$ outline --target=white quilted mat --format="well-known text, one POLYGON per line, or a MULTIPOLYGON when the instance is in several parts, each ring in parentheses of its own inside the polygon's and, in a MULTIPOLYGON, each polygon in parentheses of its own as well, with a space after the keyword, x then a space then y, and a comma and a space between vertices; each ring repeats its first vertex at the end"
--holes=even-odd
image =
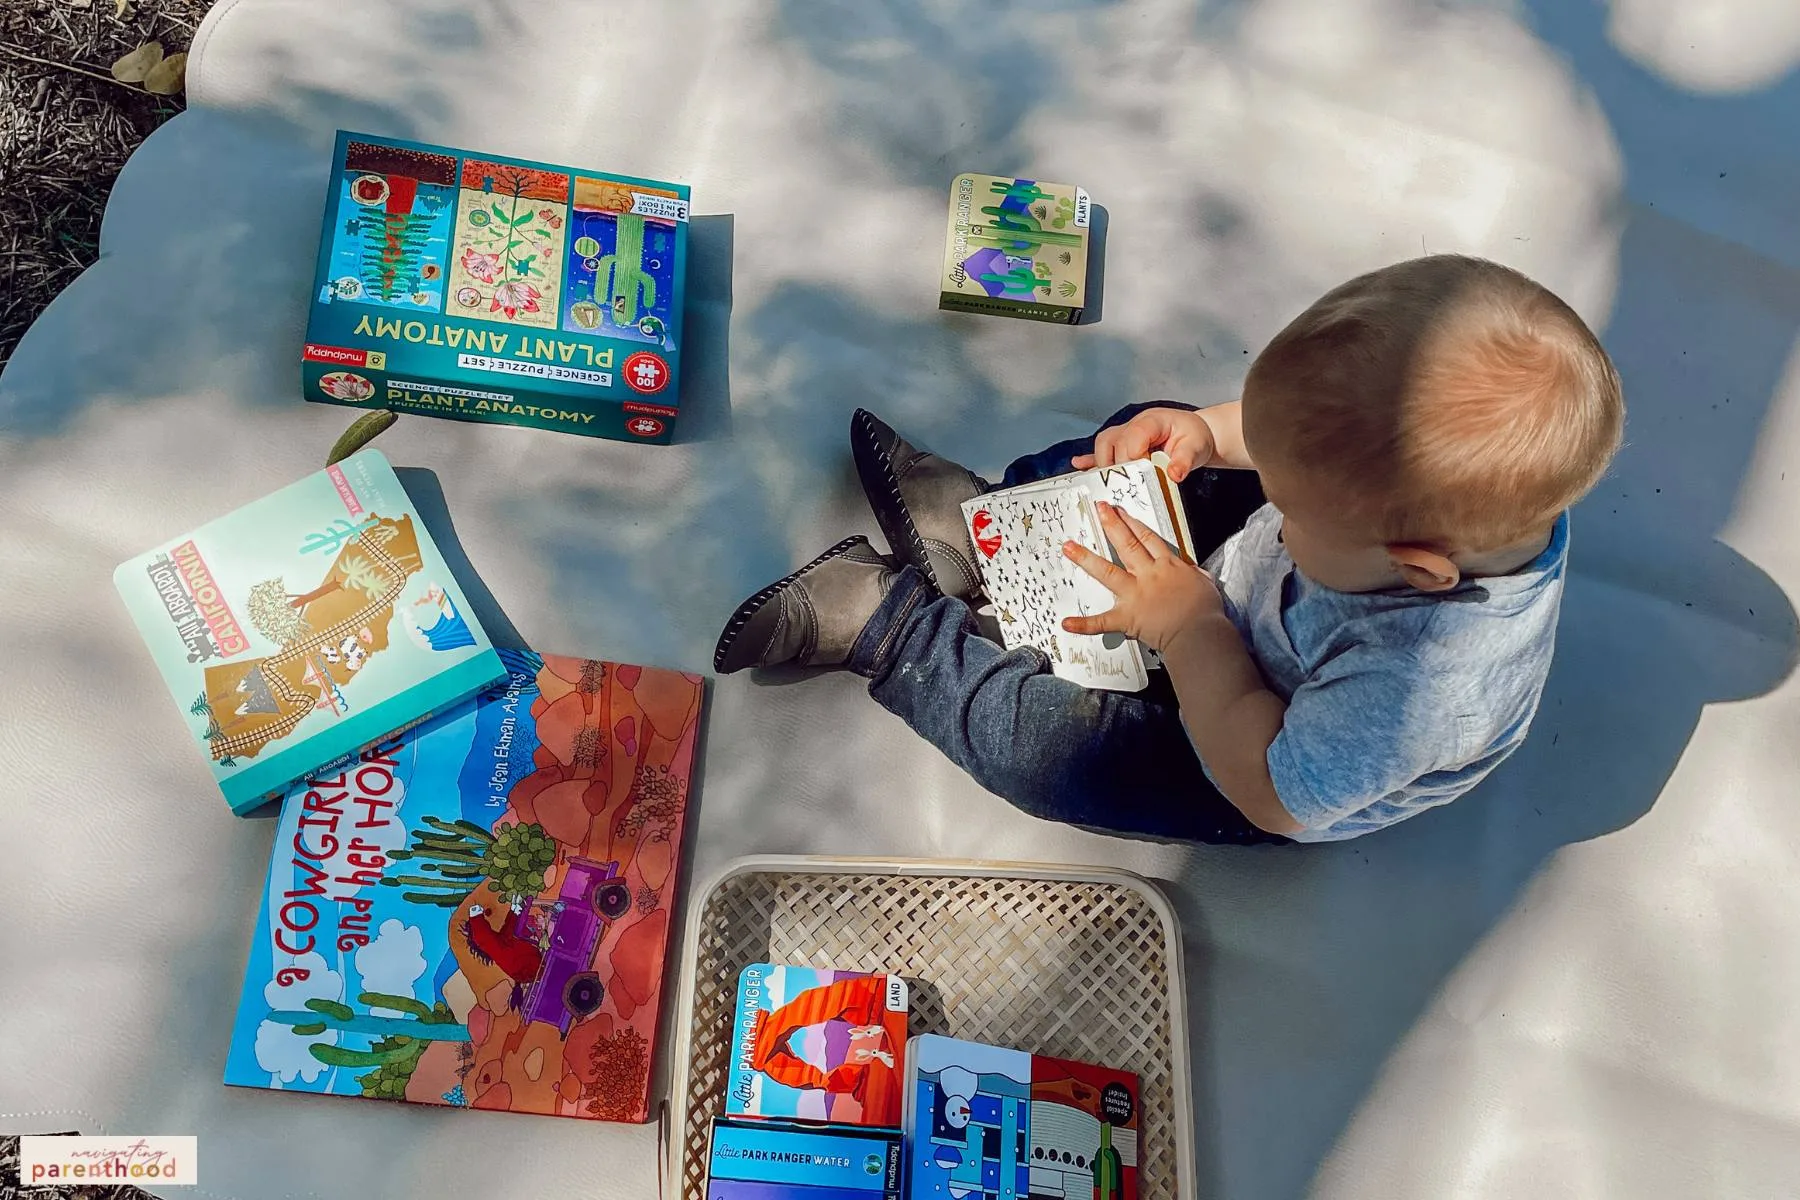
POLYGON ((1232 1197, 1759 1197, 1793 1194, 1800 1166, 1800 808, 1794 802, 1800 475, 1800 153, 1800 10, 1788 0, 1293 0, 983 3, 948 0, 222 0, 190 68, 194 109, 156 134, 126 169, 108 211, 102 260, 39 321, 0 383, 0 732, 7 766, 0 778, 0 1127, 199 1134, 204 1197, 654 1197, 655 1131, 230 1091, 218 1082, 271 825, 227 816, 112 591, 108 573, 123 558, 317 467, 350 413, 296 401, 298 353, 331 134, 339 126, 692 182, 698 213, 687 441, 664 450, 408 417, 381 443, 394 460, 434 476, 463 549, 513 628, 540 649, 700 668, 735 601, 834 539, 874 525, 856 496, 843 441, 848 412, 863 404, 983 470, 1144 398, 1230 399, 1252 350, 1317 293, 1355 272, 1424 249, 1484 252, 1538 274, 1600 326, 1628 381, 1630 440, 1613 476, 1578 512, 1560 655, 1531 744, 1485 787, 1449 808, 1357 844, 1261 853, 1121 843, 1032 822, 979 790, 841 677, 771 687, 733 676, 712 692, 696 871, 757 851, 1035 859, 1120 865, 1167 881, 1187 930, 1200 1195, 1232 1197), (1103 321, 1075 331, 933 311, 947 180, 968 168, 1082 182, 1111 215, 1103 321))

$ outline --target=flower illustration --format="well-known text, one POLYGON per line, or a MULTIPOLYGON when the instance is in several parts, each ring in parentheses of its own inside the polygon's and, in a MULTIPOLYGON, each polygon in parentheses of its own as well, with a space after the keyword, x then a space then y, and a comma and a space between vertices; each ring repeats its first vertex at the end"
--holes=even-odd
POLYGON ((548 207, 543 207, 538 210, 538 214, 540 218, 547 222, 553 221, 556 217, 554 210, 548 207))
POLYGON ((538 303, 541 293, 531 285, 517 281, 508 281, 496 287, 490 311, 503 311, 506 317, 514 319, 520 311, 535 313, 540 311, 538 303))
POLYGON ((548 219, 548 223, 553 230, 562 228, 564 222, 562 217, 558 216, 553 216, 548 219))
POLYGON ((498 254, 478 252, 471 247, 464 250, 461 260, 462 267, 470 276, 484 283, 494 283, 498 276, 500 264, 498 254))

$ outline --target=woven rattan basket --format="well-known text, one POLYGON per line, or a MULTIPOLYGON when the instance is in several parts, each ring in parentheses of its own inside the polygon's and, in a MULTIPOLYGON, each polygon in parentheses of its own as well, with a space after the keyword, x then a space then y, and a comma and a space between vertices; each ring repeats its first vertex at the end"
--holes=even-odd
POLYGON ((1148 881, 1121 871, 1021 864, 761 857, 736 861, 701 895, 688 920, 674 1054, 670 1140, 677 1197, 704 1200, 711 1119, 722 1111, 738 973, 757 961, 899 973, 911 981, 911 1032, 940 1033, 1133 1070, 1141 1077, 1142 1118, 1138 1144, 1139 1196, 1144 1200, 1193 1200, 1193 1133, 1181 949, 1176 921, 1166 900, 1148 881))

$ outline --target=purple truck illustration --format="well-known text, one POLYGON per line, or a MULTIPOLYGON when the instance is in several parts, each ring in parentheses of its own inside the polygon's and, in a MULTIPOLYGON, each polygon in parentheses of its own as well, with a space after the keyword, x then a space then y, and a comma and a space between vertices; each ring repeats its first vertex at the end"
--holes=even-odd
POLYGON ((557 898, 548 905, 543 958, 537 978, 527 986, 520 1008, 527 1020, 552 1024, 565 1036, 572 1024, 597 1012, 605 997, 605 988, 590 966, 595 950, 610 923, 628 913, 633 903, 629 885, 619 875, 619 865, 578 857, 570 860, 557 898))

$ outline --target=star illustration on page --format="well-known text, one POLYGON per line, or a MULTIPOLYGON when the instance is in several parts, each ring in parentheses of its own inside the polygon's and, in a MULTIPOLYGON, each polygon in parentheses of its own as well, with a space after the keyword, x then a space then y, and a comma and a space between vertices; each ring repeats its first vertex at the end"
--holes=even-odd
POLYGON ((999 616, 1002 621, 1007 624, 1012 624, 1016 622, 1016 619, 1007 607, 1003 606, 999 608, 999 616))

